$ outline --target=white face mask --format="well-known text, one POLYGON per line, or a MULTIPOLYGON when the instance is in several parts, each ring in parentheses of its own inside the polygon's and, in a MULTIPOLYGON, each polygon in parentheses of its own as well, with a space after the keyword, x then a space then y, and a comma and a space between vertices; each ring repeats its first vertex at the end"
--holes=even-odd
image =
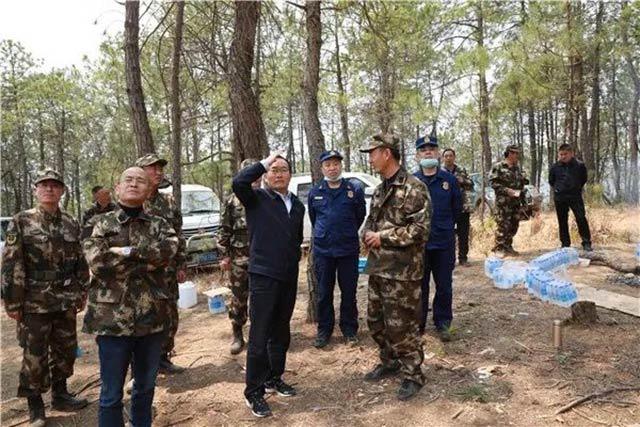
POLYGON ((333 178, 332 178, 325 176, 324 179, 329 182, 333 182, 334 183, 340 181, 342 178, 342 174, 339 174, 337 177, 333 178))

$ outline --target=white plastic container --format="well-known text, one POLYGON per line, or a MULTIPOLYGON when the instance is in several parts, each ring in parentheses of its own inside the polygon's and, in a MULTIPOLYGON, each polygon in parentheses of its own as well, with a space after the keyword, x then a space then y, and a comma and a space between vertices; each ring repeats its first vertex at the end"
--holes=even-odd
POLYGON ((203 293, 208 297, 208 304, 209 310, 212 314, 216 314, 225 313, 227 310, 227 297, 231 292, 228 288, 224 287, 217 287, 203 293))
POLYGON ((179 284, 179 292, 178 307, 182 309, 187 309, 192 307, 197 304, 197 292, 195 284, 190 281, 179 284))

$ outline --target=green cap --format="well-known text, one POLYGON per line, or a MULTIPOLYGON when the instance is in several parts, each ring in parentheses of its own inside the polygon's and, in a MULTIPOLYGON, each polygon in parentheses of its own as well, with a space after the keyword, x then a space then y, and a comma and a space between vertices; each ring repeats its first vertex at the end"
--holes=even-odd
POLYGON ((160 158, 156 153, 150 153, 143 156, 136 160, 135 165, 139 167, 143 167, 152 165, 158 163, 162 166, 166 166, 168 162, 164 159, 160 158))
POLYGON ((400 146, 400 142, 399 138, 394 135, 390 133, 378 133, 380 134, 373 135, 367 143, 368 144, 366 147, 359 150, 360 152, 367 153, 372 151, 380 147, 385 147, 399 150, 400 146))
POLYGON ((41 182, 49 180, 53 180, 58 182, 63 185, 65 185, 61 174, 51 168, 45 168, 37 172, 36 179, 34 184, 36 185, 41 182))

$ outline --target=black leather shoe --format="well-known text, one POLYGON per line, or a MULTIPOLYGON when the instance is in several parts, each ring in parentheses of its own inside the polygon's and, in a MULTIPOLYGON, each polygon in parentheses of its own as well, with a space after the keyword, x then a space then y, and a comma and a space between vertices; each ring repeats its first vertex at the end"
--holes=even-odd
POLYGON ((375 368, 364 376, 364 380, 367 381, 373 382, 381 380, 381 379, 391 377, 398 373, 400 369, 400 364, 397 360, 388 365, 378 364, 375 368))
POLYGON ((443 328, 439 328, 437 331, 438 336, 441 342, 450 342, 452 339, 451 333, 449 328, 445 327, 443 328))
POLYGON ((27 397, 28 404, 30 427, 44 427, 46 424, 45 410, 44 403, 42 399, 41 395, 36 395, 27 397))
POLYGON ((186 369, 182 367, 174 364, 165 356, 163 356, 160 361, 159 368, 159 372, 165 374, 174 374, 183 372, 186 369))
POLYGON ((272 415, 270 408, 266 401, 262 395, 251 395, 253 396, 246 397, 245 401, 247 405, 251 410, 252 414, 257 417, 267 417, 272 415))
POLYGON ((316 339, 314 343, 314 347, 319 349, 325 347, 329 344, 330 338, 329 336, 319 335, 316 339))
POLYGON ((80 410, 88 405, 88 401, 85 399, 78 399, 68 392, 65 380, 52 385, 52 398, 51 407, 59 411, 67 412, 80 410))
POLYGON ((356 334, 352 335, 348 335, 344 337, 347 344, 354 345, 358 343, 359 341, 359 340, 356 334))
POLYGON ((416 382, 406 379, 404 379, 399 389, 398 388, 397 396, 399 400, 404 401, 408 400, 415 396, 419 392, 422 387, 422 385, 416 382))
POLYGON ((593 250, 592 245, 590 243, 586 243, 581 246, 583 246, 583 250, 587 252, 592 252, 593 250))

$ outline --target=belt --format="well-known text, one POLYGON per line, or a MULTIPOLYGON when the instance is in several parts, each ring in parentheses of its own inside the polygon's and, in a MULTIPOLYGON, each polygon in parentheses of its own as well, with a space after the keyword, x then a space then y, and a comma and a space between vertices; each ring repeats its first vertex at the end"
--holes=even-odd
POLYGON ((27 278, 38 281, 55 281, 64 280, 65 276, 63 272, 54 270, 40 270, 36 271, 31 271, 27 273, 27 278))

